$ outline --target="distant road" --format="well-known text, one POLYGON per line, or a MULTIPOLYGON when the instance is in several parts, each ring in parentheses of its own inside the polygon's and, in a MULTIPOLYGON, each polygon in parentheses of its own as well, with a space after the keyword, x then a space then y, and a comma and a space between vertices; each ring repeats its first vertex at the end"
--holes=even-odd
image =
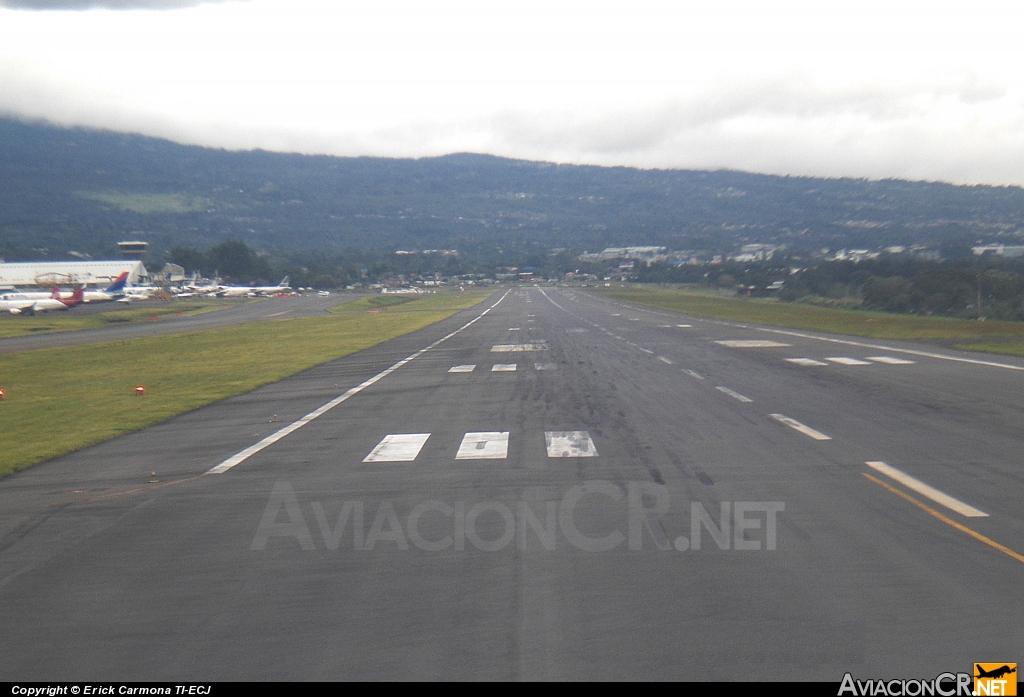
MULTIPOLYGON (((157 322, 136 324, 114 324, 101 328, 0 339, 0 353, 59 347, 179 333, 237 325, 281 317, 298 317, 322 314, 332 307, 364 297, 356 294, 333 294, 327 298, 314 295, 283 298, 265 298, 241 301, 227 300, 233 305, 225 309, 207 312, 192 316, 164 317, 157 322)), ((132 304, 132 308, 143 307, 157 309, 173 305, 186 312, 191 306, 187 301, 145 301, 132 304)), ((75 308, 72 312, 83 314, 116 310, 109 302, 75 308)), ((0 321, 22 321, 17 317, 9 317, 0 321)))
MULTIPOLYGON (((975 660, 1014 660, 1020 654, 1024 549, 1022 453, 1024 360, 922 349, 915 345, 723 322, 645 309, 562 289, 518 288, 429 327, 153 426, 33 467, 0 481, 0 676, 18 681, 323 680, 822 680, 928 677, 970 669, 975 660)), ((275 299, 266 309, 292 307, 275 299)))

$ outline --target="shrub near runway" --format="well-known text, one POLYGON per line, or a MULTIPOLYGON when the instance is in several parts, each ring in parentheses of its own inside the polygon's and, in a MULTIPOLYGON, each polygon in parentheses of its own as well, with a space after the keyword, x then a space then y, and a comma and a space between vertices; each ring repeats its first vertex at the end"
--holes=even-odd
POLYGON ((697 316, 791 328, 843 334, 880 339, 938 341, 958 348, 1024 355, 1024 322, 982 322, 960 319, 903 315, 857 310, 844 310, 778 302, 770 299, 753 299, 724 297, 714 292, 646 286, 628 286, 620 288, 598 289, 600 294, 630 303, 697 316), (965 345, 954 342, 984 339, 984 343, 965 345))
POLYGON ((7 392, 0 404, 0 477, 48 459, 130 432, 229 396, 233 396, 440 321, 485 299, 491 292, 478 292, 464 295, 436 294, 381 313, 353 313, 268 321, 191 333, 0 355, 0 384, 7 392), (134 395, 135 384, 145 385, 145 397, 134 395))

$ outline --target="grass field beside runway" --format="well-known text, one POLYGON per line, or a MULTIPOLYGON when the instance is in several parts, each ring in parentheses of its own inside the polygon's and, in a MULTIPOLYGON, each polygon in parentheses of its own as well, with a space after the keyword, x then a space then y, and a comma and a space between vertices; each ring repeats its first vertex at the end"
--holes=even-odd
POLYGON ((465 294, 437 293, 379 313, 366 312, 271 320, 205 331, 0 355, 0 385, 7 393, 0 403, 0 477, 48 459, 151 425, 223 398, 229 397, 433 324, 490 296, 491 290, 465 294), (135 396, 134 386, 145 385, 145 396, 135 396))
POLYGON ((7 338, 19 336, 91 329, 110 326, 114 324, 135 324, 156 321, 180 315, 189 316, 230 307, 231 303, 219 300, 194 300, 157 307, 134 307, 130 309, 114 308, 107 312, 83 315, 77 314, 73 311, 40 313, 35 316, 0 316, 0 338, 7 338))
POLYGON ((936 341, 968 350, 1024 355, 1024 323, 979 321, 949 318, 913 316, 855 310, 844 310, 781 302, 770 299, 753 299, 726 297, 705 291, 638 285, 597 289, 600 294, 627 302, 696 316, 881 339, 936 341))

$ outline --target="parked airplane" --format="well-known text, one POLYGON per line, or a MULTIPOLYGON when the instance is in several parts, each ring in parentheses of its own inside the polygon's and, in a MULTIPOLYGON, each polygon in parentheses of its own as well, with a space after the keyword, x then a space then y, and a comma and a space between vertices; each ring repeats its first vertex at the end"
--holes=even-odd
POLYGON ((277 294, 291 291, 289 284, 290 277, 286 276, 277 286, 220 286, 220 289, 216 292, 217 297, 257 297, 277 294))
MULTIPOLYGON (((122 300, 125 296, 125 288, 129 273, 124 271, 119 277, 105 289, 101 291, 84 291, 84 303, 122 300)), ((3 295, 0 300, 7 301, 42 300, 53 299, 53 291, 49 292, 34 292, 8 293, 3 295)), ((75 295, 71 293, 66 295, 62 294, 60 299, 69 300, 75 295)))
POLYGON ((50 297, 46 298, 6 299, 0 300, 0 309, 16 315, 22 314, 33 316, 38 312, 53 311, 64 311, 83 303, 84 291, 82 287, 77 288, 69 299, 62 299, 59 289, 55 287, 50 297))

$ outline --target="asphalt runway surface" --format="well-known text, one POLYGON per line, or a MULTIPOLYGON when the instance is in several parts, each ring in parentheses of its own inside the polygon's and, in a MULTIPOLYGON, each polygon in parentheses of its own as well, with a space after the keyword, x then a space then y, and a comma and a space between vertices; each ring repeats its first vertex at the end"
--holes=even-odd
POLYGON ((889 342, 749 326, 635 308, 568 289, 516 288, 434 326, 127 436, 57 459, 0 481, 0 674, 8 680, 234 680, 535 679, 810 680, 932 678, 943 672, 970 672, 975 661, 1019 661, 1024 641, 1024 518, 1021 505, 1024 361, 889 342))
MULTIPOLYGON (((332 307, 357 299, 363 295, 334 293, 326 298, 314 295, 217 301, 229 304, 226 308, 193 315, 173 316, 162 316, 156 322, 128 324, 112 323, 108 326, 83 330, 0 338, 0 353, 79 345, 107 341, 132 339, 147 336, 164 335, 231 326, 281 317, 298 317, 322 314, 332 307)), ((168 301, 135 301, 129 306, 119 306, 115 303, 94 303, 73 308, 68 311, 78 314, 106 313, 129 309, 178 307, 185 313, 192 306, 188 300, 168 301)), ((33 321, 28 318, 12 316, 0 316, 0 322, 16 322, 33 321)))

